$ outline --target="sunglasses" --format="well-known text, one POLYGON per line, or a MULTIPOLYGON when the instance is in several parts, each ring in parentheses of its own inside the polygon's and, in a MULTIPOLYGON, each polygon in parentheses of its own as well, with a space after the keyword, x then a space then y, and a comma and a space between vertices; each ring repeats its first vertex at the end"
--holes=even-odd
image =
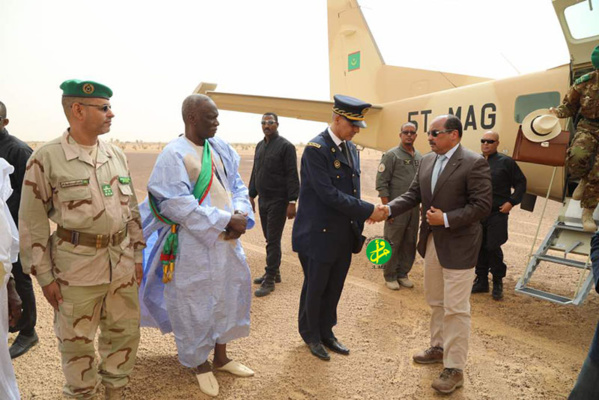
POLYGON ((274 125, 276 122, 272 120, 267 120, 269 121, 261 121, 261 125, 266 125, 266 124, 270 125, 274 125))
POLYGON ((437 130, 433 130, 428 132, 428 136, 429 135, 433 137, 437 137, 440 134, 444 133, 448 133, 453 131, 456 129, 447 129, 445 130, 440 130, 442 131, 437 130))
POLYGON ((414 131, 401 131, 402 134, 409 135, 415 135, 418 134, 414 131))
POLYGON ((492 144, 496 142, 496 140, 488 139, 482 139, 480 140, 481 144, 492 144))
POLYGON ((98 105, 82 103, 78 103, 84 106, 93 107, 98 109, 106 113, 110 110, 111 110, 111 106, 109 105, 98 105))

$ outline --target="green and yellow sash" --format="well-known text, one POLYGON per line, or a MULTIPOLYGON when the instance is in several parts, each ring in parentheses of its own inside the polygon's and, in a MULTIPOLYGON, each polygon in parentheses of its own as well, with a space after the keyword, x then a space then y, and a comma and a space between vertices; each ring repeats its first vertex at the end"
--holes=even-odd
MULTIPOLYGON (((163 275, 162 279, 165 284, 171 281, 174 270, 175 259, 178 252, 178 224, 161 215, 156 205, 156 201, 152 195, 148 192, 149 198, 149 204, 155 218, 162 222, 171 226, 170 231, 166 238, 161 255, 160 259, 163 265, 163 275)), ((201 169, 198 179, 194 187, 193 194, 201 205, 210 190, 212 184, 214 173, 214 165, 211 154, 211 147, 207 139, 205 141, 201 169)))

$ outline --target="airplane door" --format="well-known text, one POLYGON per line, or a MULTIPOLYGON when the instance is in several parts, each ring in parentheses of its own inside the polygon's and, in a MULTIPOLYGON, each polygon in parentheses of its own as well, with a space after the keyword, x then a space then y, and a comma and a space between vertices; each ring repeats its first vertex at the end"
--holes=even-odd
POLYGON ((572 70, 575 71, 580 68, 590 67, 590 55, 592 51, 599 43, 599 0, 553 0, 553 5, 562 29, 570 54, 572 66, 572 70))

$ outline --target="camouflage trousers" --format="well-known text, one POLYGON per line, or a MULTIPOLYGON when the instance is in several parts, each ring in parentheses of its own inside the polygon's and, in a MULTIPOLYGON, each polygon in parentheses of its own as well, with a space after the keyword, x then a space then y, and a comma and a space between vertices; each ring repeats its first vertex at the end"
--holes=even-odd
POLYGON ((586 177, 587 183, 584 189, 581 205, 584 208, 595 208, 599 201, 599 162, 596 162, 596 157, 599 144, 599 123, 581 119, 577 126, 577 130, 571 145, 568 150, 567 155, 567 167, 571 177, 578 179, 586 177))
POLYGON ((100 384, 116 388, 125 386, 129 381, 129 376, 134 366, 140 337, 140 313, 138 297, 138 286, 132 275, 107 284, 92 286, 76 286, 60 285, 63 301, 55 315, 54 328, 58 339, 61 356, 62 367, 66 382, 62 392, 66 397, 89 398, 94 396, 100 384), (94 341, 98 327, 100 327, 98 352, 100 356, 100 362, 98 368, 96 365, 94 341))

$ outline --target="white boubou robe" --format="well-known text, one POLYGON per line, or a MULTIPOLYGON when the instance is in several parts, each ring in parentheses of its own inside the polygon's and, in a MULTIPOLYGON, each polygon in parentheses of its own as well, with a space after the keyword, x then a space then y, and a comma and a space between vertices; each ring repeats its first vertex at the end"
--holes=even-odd
POLYGON ((142 316, 142 325, 160 328, 163 333, 174 332, 180 362, 187 367, 195 367, 205 362, 216 343, 223 344, 249 335, 251 292, 251 277, 245 254, 239 240, 224 240, 224 231, 234 211, 238 210, 248 214, 247 229, 252 228, 255 222, 247 190, 238 172, 240 158, 233 148, 220 138, 209 139, 216 171, 208 194, 200 206, 192 194, 202 166, 203 146, 197 146, 184 137, 179 137, 168 144, 158 158, 148 183, 148 192, 152 194, 162 215, 179 225, 178 236, 178 249, 172 281, 166 284, 162 283, 162 265, 160 259, 162 248, 170 227, 154 218, 146 200, 140 206, 144 236, 149 245, 144 251, 144 278, 140 291, 140 301, 142 316))
POLYGON ((0 283, 2 286, 0 288, 0 399, 5 399, 9 400, 20 399, 19 392, 8 348, 8 310, 7 285, 12 269, 12 263, 17 261, 19 246, 19 241, 17 229, 6 203, 12 192, 9 176, 15 169, 9 164, 4 159, 0 158, 0 283))

